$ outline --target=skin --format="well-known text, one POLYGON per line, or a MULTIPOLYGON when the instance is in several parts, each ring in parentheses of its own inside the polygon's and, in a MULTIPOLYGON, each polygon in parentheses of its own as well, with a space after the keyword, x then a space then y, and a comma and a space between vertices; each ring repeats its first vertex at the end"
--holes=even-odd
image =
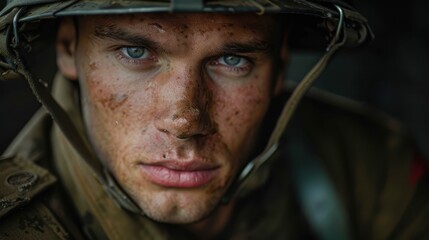
POLYGON ((234 208, 234 204, 218 207, 218 203, 241 169, 254 153, 261 124, 267 112, 272 97, 276 94, 275 85, 280 86, 283 73, 276 70, 277 63, 286 59, 287 53, 281 41, 277 24, 272 16, 204 14, 144 14, 102 17, 96 16, 79 18, 77 26, 71 19, 65 19, 60 26, 57 41, 57 60, 60 71, 71 81, 79 81, 83 115, 89 138, 100 159, 108 168, 120 184, 149 217, 157 221, 184 224, 195 231, 205 231, 210 228, 215 233, 222 229, 234 208), (208 182, 197 186, 183 187, 166 186, 153 181, 144 169, 147 165, 171 162, 167 167, 181 169, 189 163, 196 163, 213 168, 208 182), (228 63, 235 62, 239 62, 234 66, 228 63))

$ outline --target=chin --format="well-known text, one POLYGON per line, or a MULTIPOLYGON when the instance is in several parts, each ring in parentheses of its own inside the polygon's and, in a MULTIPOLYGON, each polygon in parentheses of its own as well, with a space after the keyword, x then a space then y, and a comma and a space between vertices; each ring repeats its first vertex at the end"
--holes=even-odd
POLYGON ((173 224, 189 224, 196 223, 203 220, 209 216, 213 211, 214 207, 212 209, 204 210, 201 211, 193 209, 187 210, 182 209, 173 213, 164 213, 156 211, 149 210, 145 211, 146 216, 151 219, 158 222, 173 224))
MULTIPOLYGON (((195 196, 191 197, 185 193, 163 193, 161 194, 154 194, 158 196, 152 195, 149 201, 141 200, 139 204, 141 208, 145 213, 147 217, 158 222, 174 224, 186 224, 195 223, 205 219, 215 210, 220 201, 220 196, 201 196, 199 197, 195 196)), ((171 191, 170 189, 165 191, 171 191)))

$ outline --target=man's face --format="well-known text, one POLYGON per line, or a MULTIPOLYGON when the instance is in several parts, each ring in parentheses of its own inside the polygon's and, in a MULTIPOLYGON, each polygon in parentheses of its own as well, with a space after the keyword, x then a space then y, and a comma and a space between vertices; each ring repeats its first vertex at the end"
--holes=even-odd
MULTIPOLYGON (((66 64, 59 62, 60 69, 70 78, 79 80, 84 120, 90 140, 100 158, 121 185, 150 218, 160 221, 174 223, 188 223, 200 220, 214 209, 242 167, 249 159, 257 141, 260 128, 273 94, 273 86, 278 77, 274 67, 279 58, 278 27, 271 16, 200 14, 147 14, 103 17, 84 17, 79 19, 77 39, 67 42, 69 50, 62 54, 69 55, 71 60, 66 64)), ((59 43, 63 44, 61 33, 60 29, 59 43)))

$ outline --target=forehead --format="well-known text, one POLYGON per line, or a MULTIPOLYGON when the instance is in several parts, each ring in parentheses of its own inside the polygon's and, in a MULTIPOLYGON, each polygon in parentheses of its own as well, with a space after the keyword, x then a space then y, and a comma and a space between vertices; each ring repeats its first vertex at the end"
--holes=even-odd
POLYGON ((172 33, 175 35, 198 34, 202 35, 214 32, 225 32, 230 35, 241 34, 249 34, 252 36, 265 36, 265 37, 278 35, 281 30, 274 16, 270 15, 259 16, 255 14, 226 14, 204 13, 171 14, 167 13, 152 13, 150 14, 111 15, 83 17, 80 22, 89 30, 96 31, 107 31, 115 29, 128 29, 134 31, 138 31, 151 32, 159 34, 172 33))

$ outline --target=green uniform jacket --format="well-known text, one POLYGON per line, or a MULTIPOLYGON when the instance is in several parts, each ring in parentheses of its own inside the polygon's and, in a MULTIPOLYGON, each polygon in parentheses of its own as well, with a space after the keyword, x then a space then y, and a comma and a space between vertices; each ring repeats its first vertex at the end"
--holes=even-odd
MULTIPOLYGON (((292 124, 288 127, 276 159, 257 176, 259 187, 240 198, 232 218, 224 231, 219 235, 217 239, 312 239, 318 236, 336 238, 325 231, 339 227, 346 228, 351 239, 429 239, 429 199, 426 162, 419 158, 412 141, 401 126, 393 120, 351 101, 324 93, 312 91, 302 102, 292 124), (322 215, 330 210, 325 206, 332 206, 332 212, 339 211, 331 225, 317 220, 330 219, 322 215), (326 197, 317 202, 319 192, 326 197), (332 199, 339 202, 326 202, 332 199)), ((178 226, 158 223, 123 210, 106 194, 102 187, 89 172, 86 166, 58 129, 44 110, 39 110, 0 160, 0 239, 194 239, 195 237, 178 226)), ((74 104, 59 102, 72 114, 76 113, 66 108, 74 104)), ((70 94, 61 95, 69 99, 70 94)))

